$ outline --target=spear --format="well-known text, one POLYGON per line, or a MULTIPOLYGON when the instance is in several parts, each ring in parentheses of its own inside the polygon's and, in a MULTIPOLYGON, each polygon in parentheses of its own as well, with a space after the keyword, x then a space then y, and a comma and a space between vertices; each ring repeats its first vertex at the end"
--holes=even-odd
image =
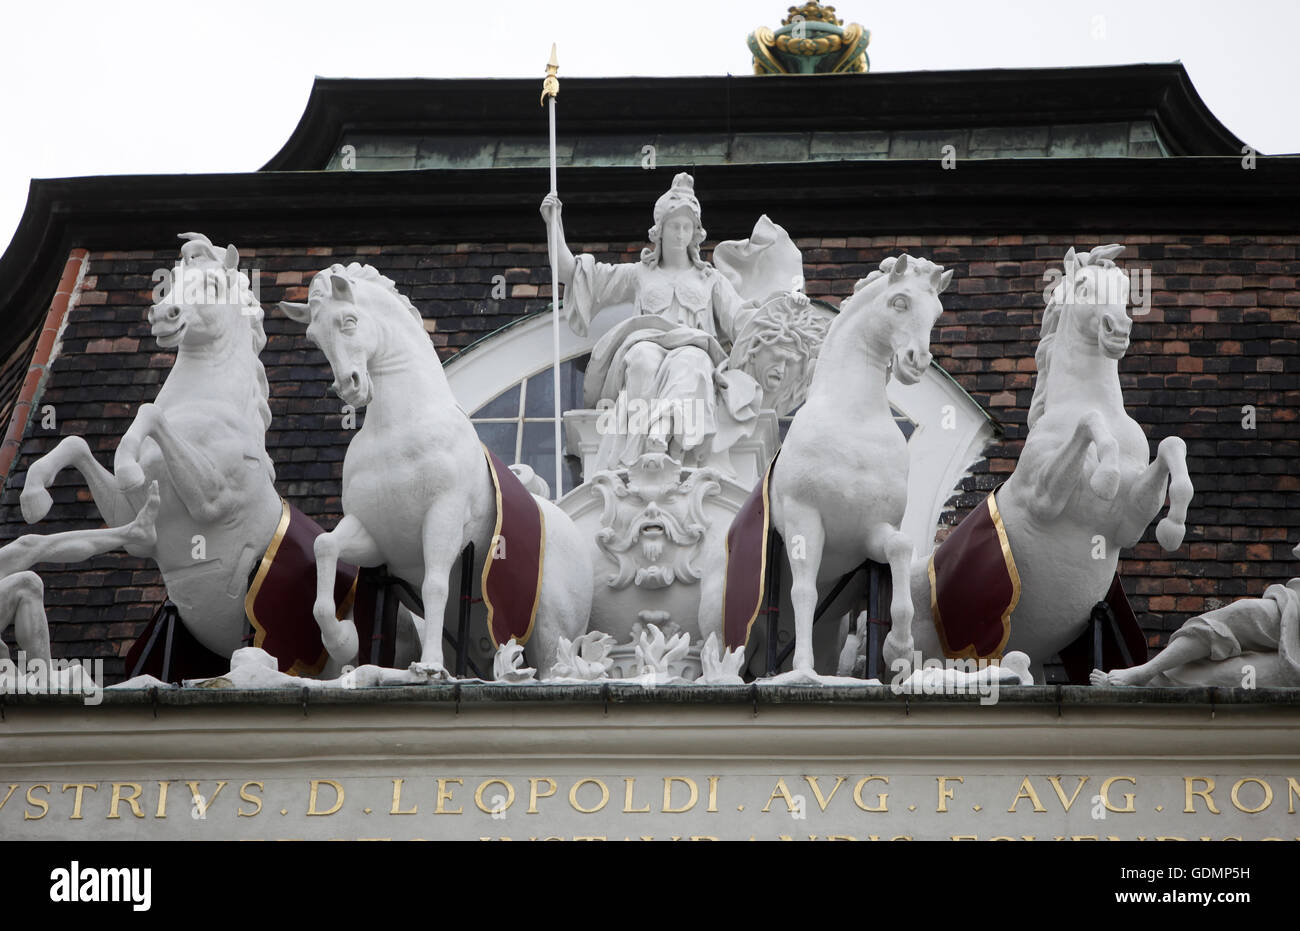
MULTIPOLYGON (((558 501, 562 493, 562 474, 560 344, 560 289, 557 262, 557 224, 554 212, 548 227, 548 253, 550 261, 552 284, 554 439, 555 454, 554 497, 558 501)), ((557 195, 556 112, 556 98, 559 92, 557 52, 553 42, 546 70, 541 99, 544 106, 549 99, 550 194, 557 195)))

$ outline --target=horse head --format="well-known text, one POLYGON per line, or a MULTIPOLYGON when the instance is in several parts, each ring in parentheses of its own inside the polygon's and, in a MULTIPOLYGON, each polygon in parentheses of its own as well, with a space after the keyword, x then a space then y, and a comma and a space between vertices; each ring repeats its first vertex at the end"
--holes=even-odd
MULTIPOLYGON (((1129 278, 1112 260, 1126 248, 1119 244, 1110 244, 1079 254, 1072 247, 1065 255, 1063 277, 1053 290, 1048 310, 1057 309, 1050 327, 1057 331, 1064 324, 1086 345, 1094 345, 1109 359, 1121 359, 1129 347, 1132 321, 1127 312, 1129 297, 1129 278)), ((1049 332, 1049 322, 1045 314, 1044 335, 1049 332)))
POLYGON ((306 337, 326 355, 334 377, 331 388, 346 403, 358 409, 371 403, 374 389, 372 376, 377 360, 390 350, 407 347, 415 333, 428 342, 418 310, 396 290, 396 285, 371 266, 353 263, 346 267, 336 264, 314 276, 308 292, 308 303, 281 302, 280 307, 292 319, 307 326, 306 337))
POLYGON ((931 331, 943 310, 939 297, 951 280, 952 272, 924 258, 914 258, 904 255, 883 259, 879 268, 857 282, 853 295, 842 304, 835 327, 858 321, 855 330, 865 342, 868 355, 885 360, 886 369, 906 385, 916 384, 933 359, 929 350, 931 331))
POLYGON ((248 328, 255 356, 259 353, 266 340, 262 324, 263 310, 251 287, 248 275, 239 270, 239 253, 234 245, 219 249, 203 233, 181 233, 179 238, 185 241, 180 250, 180 256, 171 273, 163 276, 148 314, 152 332, 160 347, 171 348, 182 346, 193 348, 218 342, 237 334, 240 326, 248 328))
POLYGON ((1121 244, 1110 244, 1079 253, 1070 247, 1065 256, 1063 276, 1050 291, 1042 323, 1036 357, 1038 373, 1027 423, 1031 428, 1042 415, 1047 405, 1047 390, 1053 355, 1060 345, 1073 345, 1075 352, 1092 353, 1095 358, 1116 361, 1124 356, 1130 344, 1132 321, 1127 312, 1129 297, 1129 278, 1112 260, 1126 248, 1121 244))

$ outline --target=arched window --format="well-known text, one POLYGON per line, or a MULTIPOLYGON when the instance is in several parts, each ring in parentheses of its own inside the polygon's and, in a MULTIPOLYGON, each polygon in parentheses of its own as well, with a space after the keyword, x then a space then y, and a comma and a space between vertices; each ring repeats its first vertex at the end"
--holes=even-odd
MULTIPOLYGON (((471 417, 481 439, 504 463, 526 463, 550 484, 554 475, 554 434, 551 313, 546 311, 522 318, 472 344, 446 363, 445 370, 454 395, 471 417)), ((896 421, 908 442, 910 454, 908 507, 902 528, 922 553, 928 548, 940 515, 962 475, 979 460, 994 431, 989 417, 958 384, 934 364, 916 385, 905 386, 893 379, 887 392, 896 421)), ((561 327, 561 410, 583 408, 582 383, 592 347, 602 334, 633 311, 630 306, 601 313, 587 337, 577 337, 567 326, 561 327)), ((578 456, 564 457, 564 494, 584 481, 578 456)), ((780 418, 782 438, 792 418, 780 418)))

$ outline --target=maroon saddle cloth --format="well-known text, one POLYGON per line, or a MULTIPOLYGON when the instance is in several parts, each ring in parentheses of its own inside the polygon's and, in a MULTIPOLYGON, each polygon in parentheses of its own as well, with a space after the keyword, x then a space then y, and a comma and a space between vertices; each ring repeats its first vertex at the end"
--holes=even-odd
POLYGON ((483 565, 481 587, 490 635, 497 646, 505 645, 512 638, 521 645, 527 642, 533 630, 539 600, 545 551, 545 525, 539 505, 515 474, 484 446, 496 496, 496 520, 493 539, 483 565))
MULTIPOLYGON (((324 667, 327 656, 312 610, 317 590, 314 539, 324 532, 317 523, 283 498, 281 516, 274 535, 251 577, 245 600, 245 612, 252 629, 251 643, 277 657, 280 671, 295 675, 314 675, 324 667)), ((174 615, 160 609, 130 650, 126 665, 128 676, 148 674, 169 681, 216 676, 229 672, 229 660, 204 647, 174 615)), ((336 568, 334 594, 338 618, 353 612, 363 656, 367 656, 375 619, 376 586, 371 572, 340 561, 336 568)))
MULTIPOLYGON (((1010 637, 1013 614, 1021 595, 1021 582, 996 499, 996 489, 982 504, 973 509, 932 553, 928 566, 932 617, 945 655, 951 658, 982 659, 1000 658, 1010 637)), ((1103 662, 1110 668, 1127 666, 1119 646, 1121 638, 1133 663, 1146 661, 1146 641, 1116 573, 1104 599, 1114 614, 1115 624, 1103 626, 1103 662)), ((1087 683, 1093 660, 1091 625, 1082 636, 1061 651, 1061 657, 1072 682, 1087 683)))
POLYGON ((725 539, 726 557, 723 601, 724 643, 728 650, 743 647, 747 644, 752 627, 762 606, 768 571, 769 540, 772 532, 770 510, 770 481, 777 455, 773 456, 762 478, 733 519, 725 539))

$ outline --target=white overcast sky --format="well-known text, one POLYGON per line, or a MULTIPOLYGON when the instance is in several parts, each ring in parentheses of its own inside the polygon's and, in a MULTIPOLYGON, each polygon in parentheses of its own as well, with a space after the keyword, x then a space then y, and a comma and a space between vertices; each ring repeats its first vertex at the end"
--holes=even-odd
MULTIPOLYGON (((777 26, 791 0, 484 0, 474 3, 386 0, 316 0, 310 3, 232 0, 196 3, 21 0, 0 8, 0 243, 7 245, 22 214, 31 177, 255 171, 279 150, 303 112, 314 77, 536 77, 540 80, 551 41, 558 42, 562 76, 751 74, 745 35, 759 25, 777 26), (212 134, 218 124, 234 131, 212 134)), ((1182 61, 1206 104, 1231 131, 1263 153, 1300 152, 1300 0, 1123 0, 891 0, 842 0, 835 9, 846 22, 860 22, 873 33, 869 53, 873 71, 1065 66, 1182 61)))

